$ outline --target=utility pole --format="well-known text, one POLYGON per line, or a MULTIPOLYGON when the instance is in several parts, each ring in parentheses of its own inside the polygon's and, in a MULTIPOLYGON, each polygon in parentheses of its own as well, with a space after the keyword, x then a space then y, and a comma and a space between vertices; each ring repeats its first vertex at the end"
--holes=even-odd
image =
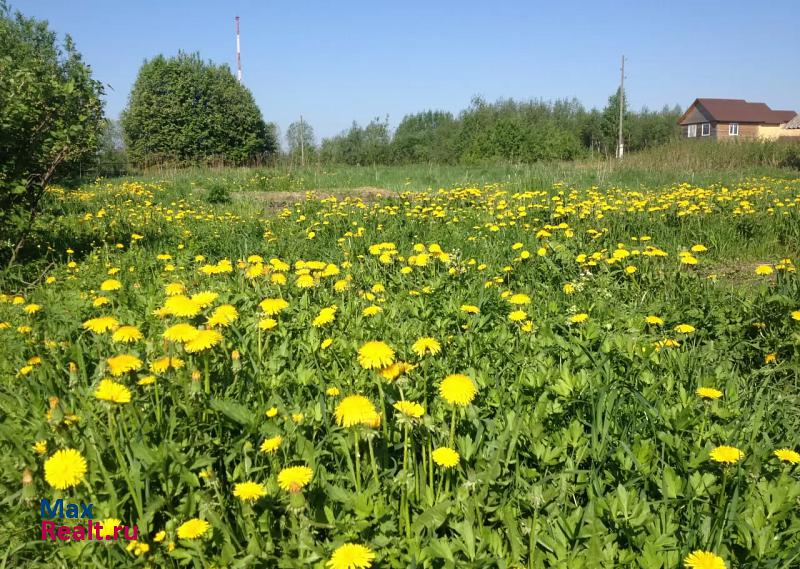
POLYGON ((240 83, 242 82, 242 72, 240 52, 240 31, 239 27, 240 17, 236 15, 235 19, 236 27, 236 39, 237 61, 237 78, 240 83))
POLYGON ((622 159, 624 152, 623 130, 624 100, 624 69, 625 57, 623 54, 621 62, 621 77, 619 91, 619 127, 618 138, 617 159, 622 159))
POLYGON ((300 116, 300 138, 301 160, 301 166, 304 167, 304 135, 305 133, 304 128, 304 124, 302 114, 300 116))

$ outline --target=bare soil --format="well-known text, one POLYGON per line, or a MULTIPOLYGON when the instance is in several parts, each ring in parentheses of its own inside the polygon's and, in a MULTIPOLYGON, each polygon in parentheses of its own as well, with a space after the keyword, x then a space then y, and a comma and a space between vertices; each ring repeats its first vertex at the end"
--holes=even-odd
MULTIPOLYGON (((366 202, 372 202, 383 198, 394 197, 398 195, 397 191, 374 187, 362 187, 350 189, 321 189, 310 191, 314 198, 319 199, 334 197, 338 199, 351 198, 359 198, 366 202)), ((293 192, 237 192, 233 194, 234 199, 259 201, 271 209, 284 207, 305 199, 308 192, 304 191, 295 191, 293 192)))

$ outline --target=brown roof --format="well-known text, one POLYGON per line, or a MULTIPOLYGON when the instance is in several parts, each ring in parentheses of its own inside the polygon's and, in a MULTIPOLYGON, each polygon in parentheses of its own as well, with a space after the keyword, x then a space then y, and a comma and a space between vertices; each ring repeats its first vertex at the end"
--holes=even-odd
POLYGON ((681 125, 693 107, 698 107, 715 122, 734 122, 768 124, 780 124, 788 122, 797 114, 793 111, 785 111, 773 110, 764 103, 748 102, 742 99, 729 99, 697 98, 679 121, 681 125))
POLYGON ((800 115, 797 115, 787 123, 786 126, 787 129, 800 129, 800 115))

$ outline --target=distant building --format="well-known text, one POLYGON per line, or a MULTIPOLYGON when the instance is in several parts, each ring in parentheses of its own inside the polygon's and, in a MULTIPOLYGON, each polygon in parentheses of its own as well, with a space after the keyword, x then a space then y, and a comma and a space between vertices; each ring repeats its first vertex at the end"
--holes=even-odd
POLYGON ((747 102, 741 99, 727 99, 697 98, 677 122, 682 128, 682 136, 686 138, 741 139, 798 137, 800 140, 800 116, 795 111, 773 110, 764 103, 747 102))

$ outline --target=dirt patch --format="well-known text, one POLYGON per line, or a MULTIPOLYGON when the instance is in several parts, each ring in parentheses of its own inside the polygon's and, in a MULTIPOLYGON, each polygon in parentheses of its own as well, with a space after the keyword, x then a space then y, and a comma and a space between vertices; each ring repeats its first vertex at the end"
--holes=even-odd
POLYGON ((338 199, 353 198, 359 198, 363 201, 370 202, 385 198, 398 197, 398 192, 384 188, 370 187, 362 187, 350 189, 320 189, 311 191, 275 192, 237 192, 233 194, 234 198, 240 200, 250 200, 262 203, 271 209, 284 207, 306 199, 306 195, 310 195, 315 199, 323 199, 333 197, 338 199))
POLYGON ((774 268, 774 262, 770 261, 738 260, 734 260, 726 262, 717 262, 701 267, 700 274, 709 277, 714 275, 717 280, 725 281, 736 286, 757 286, 765 281, 774 282, 777 277, 777 270, 768 275, 759 275, 755 272, 757 267, 761 265, 766 265, 774 268))

